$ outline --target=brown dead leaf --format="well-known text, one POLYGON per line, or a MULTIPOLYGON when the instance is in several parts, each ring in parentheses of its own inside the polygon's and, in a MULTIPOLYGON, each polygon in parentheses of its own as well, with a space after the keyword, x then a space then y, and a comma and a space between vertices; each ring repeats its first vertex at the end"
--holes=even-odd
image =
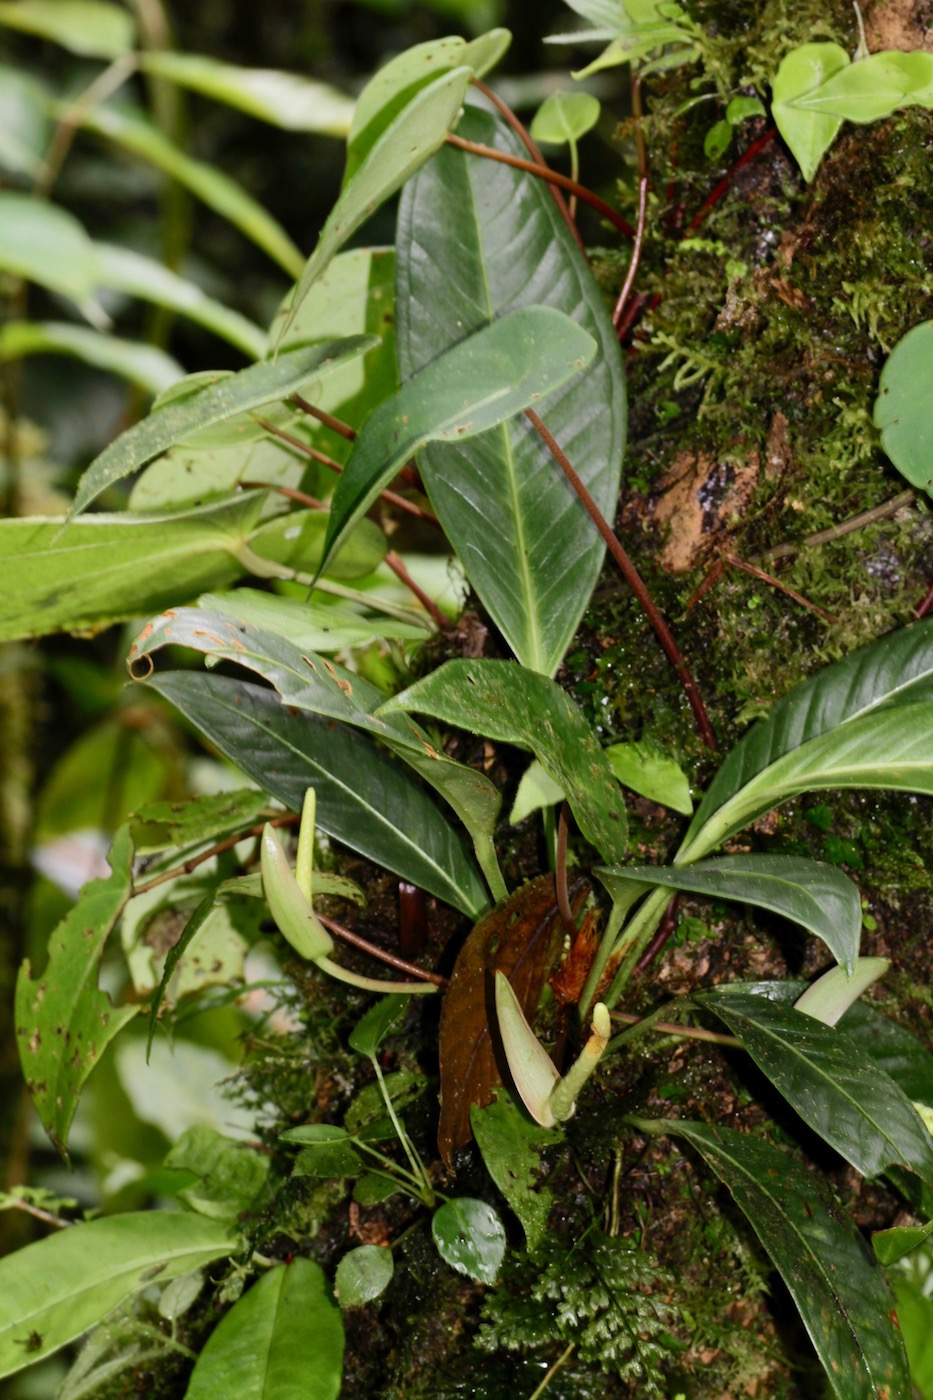
MULTIPOLYGON (((472 1105, 486 1106, 504 1079, 499 1065, 501 1050, 490 1029, 496 1026, 494 1006, 494 973, 505 972, 527 1016, 532 1020, 545 983, 562 945, 563 931, 558 913, 553 877, 541 876, 523 886, 509 900, 475 924, 458 957, 442 1007, 439 1042, 441 1101, 438 1146, 445 1165, 452 1170, 453 1154, 471 1140, 470 1111, 472 1105)), ((570 891, 575 907, 581 905, 586 889, 585 882, 577 880, 570 891)))

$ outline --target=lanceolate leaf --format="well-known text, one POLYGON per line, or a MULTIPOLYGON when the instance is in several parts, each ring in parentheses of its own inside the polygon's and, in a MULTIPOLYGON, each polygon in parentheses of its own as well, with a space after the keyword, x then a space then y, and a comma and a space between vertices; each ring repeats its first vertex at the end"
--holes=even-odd
POLYGON ((245 317, 206 294, 198 285, 178 275, 154 258, 149 258, 129 248, 99 242, 94 245, 98 284, 150 301, 178 312, 210 330, 244 352, 251 359, 261 359, 265 353, 267 338, 265 333, 245 317))
POLYGON ((627 822, 619 788, 606 757, 580 711, 554 681, 509 661, 450 661, 382 706, 378 714, 387 715, 400 710, 419 712, 482 735, 530 749, 566 795, 581 831, 605 859, 622 860, 627 845, 627 822))
POLYGON ((766 768, 799 746, 880 707, 933 698, 933 621, 925 621, 901 629, 823 669, 781 699, 765 719, 758 722, 731 751, 719 769, 694 816, 677 861, 695 860, 712 847, 704 840, 699 850, 697 838, 714 813, 766 768))
POLYGON ((505 29, 495 29, 470 43, 457 36, 450 36, 416 45, 399 54, 377 72, 362 91, 357 102, 348 139, 347 164, 343 184, 348 182, 381 135, 414 95, 440 75, 456 68, 469 68, 480 77, 497 62, 507 48, 512 36, 505 29))
POLYGON ((768 1143, 739 1132, 688 1122, 651 1123, 650 1130, 668 1132, 689 1142, 723 1182, 750 1222, 791 1293, 838 1400, 891 1400, 911 1393, 906 1358, 894 1317, 893 1299, 882 1272, 855 1227, 837 1217, 816 1195, 814 1177, 768 1143))
POLYGON ((132 49, 134 40, 134 25, 130 14, 119 5, 99 0, 17 0, 17 3, 0 3, 0 24, 49 40, 79 55, 98 58, 114 59, 132 49))
POLYGON ((933 792, 933 699, 913 704, 901 704, 861 716, 789 752, 758 774, 715 812, 688 845, 682 847, 676 859, 677 864, 698 858, 769 809, 800 792, 830 788, 871 787, 926 793, 933 792))
POLYGON ((351 99, 330 86, 290 72, 240 67, 203 56, 162 50, 141 54, 140 63, 145 72, 199 92, 217 101, 224 102, 259 119, 289 130, 322 132, 342 136, 348 131, 354 105, 351 99))
POLYGON ((436 78, 407 102, 366 153, 328 217, 314 252, 301 273, 292 304, 292 312, 297 312, 305 296, 339 249, 379 206, 394 193, 442 143, 456 120, 471 74, 468 67, 458 67, 436 78))
MULTIPOLYGON (((299 276, 303 261, 302 254, 275 219, 238 184, 211 164, 193 159, 173 144, 139 112, 111 105, 99 105, 90 110, 82 110, 81 119, 83 126, 146 161, 176 180, 205 204, 226 219, 293 277, 299 276)), ((70 108, 60 105, 58 115, 70 114, 70 108)))
POLYGON ((52 1142, 63 1155, 80 1090, 109 1042, 138 1011, 139 1006, 114 1007, 108 995, 97 987, 100 963, 106 941, 130 896, 133 849, 126 827, 116 834, 109 856, 111 875, 86 885, 73 908, 50 937, 48 965, 37 979, 32 977, 28 960, 22 964, 16 983, 15 1018, 17 1041, 24 1075, 41 1121, 52 1142))
POLYGON ((184 371, 174 358, 155 346, 133 341, 70 322, 7 321, 0 329, 0 354, 9 361, 37 354, 62 354, 115 374, 152 396, 164 391, 183 377, 184 371))
MULTIPOLYGON (((399 356, 403 378, 409 379, 454 345, 515 307, 546 306, 563 312, 593 337, 600 349, 588 370, 549 396, 540 412, 604 514, 612 519, 619 486, 625 431, 625 388, 619 347, 601 295, 546 186, 509 166, 446 147, 405 187, 399 213, 397 285, 399 356)), ((548 675, 556 670, 597 578, 604 551, 598 534, 547 448, 524 416, 467 442, 432 443, 420 457, 423 477, 433 503, 481 599, 522 664, 548 675)), ((469 108, 457 132, 512 155, 528 156, 516 138, 487 112, 469 108)))
POLYGON ((200 589, 227 585, 246 572, 235 556, 238 548, 246 542, 262 508, 262 494, 254 494, 176 514, 131 515, 125 514, 89 515, 63 528, 61 519, 10 519, 0 522, 0 640, 40 636, 56 631, 99 628, 196 594, 200 589))
POLYGON ((188 1213, 143 1211, 103 1218, 65 1228, 0 1260, 0 1376, 8 1375, 53 1353, 102 1319, 128 1297, 157 1279, 161 1284, 237 1251, 241 1242, 229 1226, 188 1213))
POLYGON ((552 393, 587 366, 597 347, 592 337, 559 311, 543 307, 529 307, 511 312, 449 348, 410 379, 392 398, 382 403, 366 421, 333 496, 327 551, 335 549, 409 458, 430 442, 456 443, 458 455, 464 442, 493 428, 552 393))
POLYGON ((696 995, 697 1004, 713 1010, 739 1039, 757 1064, 809 1126, 865 1176, 877 1176, 891 1165, 908 1166, 928 1182, 933 1181, 933 1140, 910 1101, 889 1076, 866 1061, 844 1031, 826 1026, 801 1012, 756 994, 737 983, 696 995))
POLYGON ((233 376, 220 377, 216 383, 163 408, 119 436, 86 470, 77 489, 72 515, 80 514, 108 486, 132 473, 188 435, 200 429, 221 423, 233 416, 287 399, 314 376, 322 376, 375 344, 371 337, 360 336, 285 352, 276 360, 259 362, 233 376))
POLYGON ((818 861, 789 856, 748 854, 731 856, 678 867, 624 866, 598 872, 614 899, 623 893, 624 883, 633 881, 691 891, 713 898, 735 900, 761 907, 795 921, 822 939, 839 962, 851 972, 858 952, 862 920, 859 889, 839 869, 818 861))
POLYGON ((488 903, 482 880, 456 833, 420 786, 374 747, 370 738, 335 722, 287 709, 270 690, 218 675, 168 673, 153 677, 147 684, 171 701, 199 730, 260 787, 295 811, 300 811, 307 787, 314 786, 318 797, 317 823, 332 837, 475 918, 488 903))
POLYGON ((217 660, 222 658, 257 674, 273 685, 285 704, 354 726, 380 739, 428 781, 450 803, 471 834, 480 861, 497 899, 505 894, 492 845, 492 835, 501 802, 499 792, 486 776, 439 753, 419 727, 400 715, 379 718, 373 712, 385 700, 384 694, 363 678, 335 666, 309 650, 303 650, 286 637, 269 632, 237 617, 235 598, 220 613, 198 609, 172 609, 146 626, 131 648, 128 662, 143 679, 151 653, 168 644, 187 645, 217 660))
POLYGON ((225 1315, 208 1340, 197 1361, 186 1391, 186 1400, 216 1400, 220 1396, 236 1396, 242 1400, 337 1400, 341 1389, 344 1335, 340 1311, 332 1299, 323 1270, 313 1261, 300 1257, 266 1272, 225 1315))

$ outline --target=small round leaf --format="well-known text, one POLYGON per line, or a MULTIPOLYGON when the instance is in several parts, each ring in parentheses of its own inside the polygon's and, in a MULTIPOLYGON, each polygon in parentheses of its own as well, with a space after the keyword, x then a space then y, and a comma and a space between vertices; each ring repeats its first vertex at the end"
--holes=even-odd
POLYGON ((547 98, 534 117, 530 130, 534 140, 549 144, 562 145, 578 140, 596 124, 600 111, 600 103, 596 98, 585 92, 568 93, 559 91, 547 98))
POLYGON ((878 395, 874 408, 874 422, 881 434, 882 445, 893 463, 911 484, 928 492, 933 492, 933 430, 929 410, 930 389, 933 384, 933 321, 927 321, 912 328, 896 345, 882 371, 878 395))
POLYGON ((336 1270, 335 1295, 343 1309, 364 1305, 379 1297, 390 1283, 394 1270, 392 1254, 388 1248, 369 1245, 364 1245, 352 1250, 341 1259, 336 1270))
POLYGON ((432 1232, 436 1248, 443 1259, 457 1271, 485 1284, 494 1284, 504 1256, 506 1240, 504 1227, 497 1213, 487 1203, 471 1198, 459 1198, 447 1202, 436 1211, 432 1223, 432 1232))

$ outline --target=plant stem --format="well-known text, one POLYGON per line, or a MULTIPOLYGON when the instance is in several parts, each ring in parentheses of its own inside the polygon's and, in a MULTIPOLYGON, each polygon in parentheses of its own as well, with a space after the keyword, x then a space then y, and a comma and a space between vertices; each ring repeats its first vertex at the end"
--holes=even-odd
POLYGON ((623 929, 613 950, 616 957, 625 954, 624 960, 618 970, 604 1000, 611 1009, 619 999, 641 955, 662 917, 670 897, 670 890, 661 886, 651 891, 627 927, 623 929))
POLYGON ((653 600, 636 567, 629 557, 564 452, 540 418, 531 408, 524 411, 562 469, 603 539, 614 561, 638 599, 680 680, 693 712, 699 731, 707 746, 714 750, 718 747, 717 742, 698 688, 667 624, 653 600))
POLYGON ((383 963, 420 980, 430 982, 441 988, 448 987, 448 979, 439 974, 427 971, 371 943, 331 918, 315 911, 316 916, 327 929, 349 944, 358 948, 383 963))
POLYGON ((540 1400, 558 1371, 563 1367, 573 1354, 576 1345, 571 1343, 549 1369, 540 1383, 529 1398, 529 1400, 540 1400))
MULTIPOLYGON (((687 1039, 694 1039, 731 1048, 742 1048, 738 1037, 665 1021, 655 1021, 650 1025, 644 1027, 659 1033, 678 1036, 687 1039)), ((640 1024, 644 1019, 633 1013, 613 1011, 609 1015, 614 1019, 633 1026, 640 1024)), ((617 1042, 613 1040, 607 1048, 607 1054, 617 1042)))
POLYGON ((299 394, 293 394, 289 401, 303 412, 312 417, 348 441, 355 441, 358 434, 351 426, 311 404, 299 394))
POLYGON ((386 1088, 383 1075, 376 1056, 372 1055, 370 1059, 375 1071, 380 1090, 388 1114, 415 1176, 423 1185, 425 1193, 423 1198, 426 1205, 430 1207, 434 1201, 433 1187, 418 1153, 397 1116, 389 1094, 386 1088))
MULTIPOLYGON (((519 137, 532 159, 539 167, 548 168, 547 162, 525 126, 507 104, 479 79, 474 76, 471 81, 497 109, 519 137)), ((585 246, 575 222, 575 210, 571 211, 557 185, 552 183, 549 187, 554 200, 578 247, 586 259, 587 255, 585 246)), ((576 172, 572 172, 572 178, 576 180, 576 172)))
POLYGON ((447 143, 471 153, 510 165, 567 190, 592 207, 613 224, 616 229, 628 238, 634 238, 635 231, 630 224, 609 205, 590 190, 548 167, 495 149, 486 145, 469 141, 450 133, 446 137, 447 143))

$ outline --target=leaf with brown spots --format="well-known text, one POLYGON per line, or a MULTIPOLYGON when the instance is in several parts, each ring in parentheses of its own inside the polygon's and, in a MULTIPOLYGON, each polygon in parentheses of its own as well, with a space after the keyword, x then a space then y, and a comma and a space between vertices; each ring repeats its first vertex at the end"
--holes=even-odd
POLYGON ((24 961, 17 979, 15 1002, 16 1035, 24 1074, 39 1116, 53 1144, 67 1160, 67 1137, 80 1090, 108 1043, 139 1010, 139 1006, 114 1007, 108 995, 98 988, 98 972, 105 943, 130 896, 133 849, 127 826, 118 831, 108 857, 112 874, 85 885, 76 904, 51 935, 48 964, 40 979, 31 978, 29 961, 24 961))
MULTIPOLYGON (((500 1066, 501 1048, 491 1029, 496 1026, 494 1007, 494 973, 505 972, 529 1020, 533 1019, 544 984, 558 954, 563 937, 552 876, 542 876, 532 880, 474 926, 458 957, 442 1009, 439 1046, 441 1090, 441 1108, 438 1141, 441 1157, 451 1170, 454 1153, 471 1140, 470 1107, 484 1107, 492 1101, 493 1091, 504 1082, 500 1066)), ((580 881, 572 891, 575 905, 581 903, 586 887, 580 881)))

